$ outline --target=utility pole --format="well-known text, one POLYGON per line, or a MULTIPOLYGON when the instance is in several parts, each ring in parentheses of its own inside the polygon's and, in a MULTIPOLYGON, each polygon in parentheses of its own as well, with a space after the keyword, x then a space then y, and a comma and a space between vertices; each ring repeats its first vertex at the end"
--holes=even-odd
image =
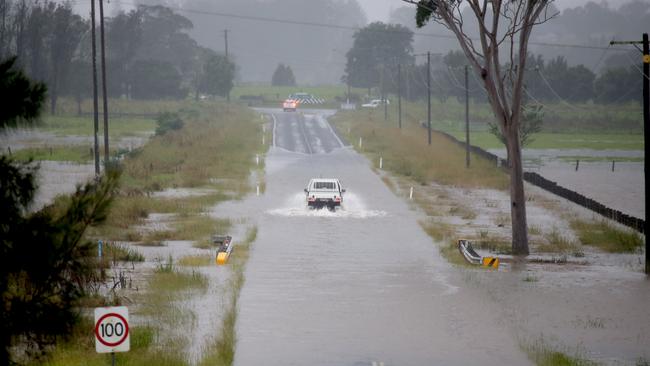
POLYGON ((387 103, 384 85, 385 70, 385 66, 382 62, 381 67, 380 83, 381 91, 381 98, 384 108, 384 121, 387 121, 387 103))
POLYGON ((401 130, 402 125, 402 121, 401 100, 401 63, 399 63, 398 66, 398 117, 398 126, 401 130))
POLYGON ((465 84, 465 97, 466 101, 465 106, 465 116, 466 138, 466 168, 469 168, 470 164, 470 141, 469 118, 469 100, 468 77, 468 67, 466 64, 464 68, 465 84))
POLYGON ((92 49, 92 62, 93 84, 93 107, 94 129, 94 149, 95 171, 96 176, 100 175, 99 159, 98 127, 99 123, 98 119, 98 100, 97 75, 96 56, 95 15, 95 0, 91 0, 91 27, 92 49))
POLYGON ((104 31, 104 17, 103 0, 99 0, 100 18, 100 30, 101 52, 102 85, 103 105, 104 134, 104 161, 105 167, 109 162, 109 144, 108 121, 108 109, 107 92, 106 69, 105 53, 106 54, 104 31))
POLYGON ((430 65, 430 52, 427 52, 427 117, 428 139, 428 144, 431 145, 431 89, 430 82, 431 84, 430 65))
MULTIPOLYGON (((228 29, 224 29, 224 33, 225 49, 225 57, 227 62, 229 62, 228 40, 228 29)), ((230 102, 230 93, 228 90, 226 97, 228 102, 230 102)))
MULTIPOLYGON (((646 202, 648 202, 648 139, 650 124, 650 48, 648 45, 648 33, 643 33, 643 144, 645 147, 644 157, 643 159, 645 167, 645 192, 646 202)), ((650 249, 648 246, 648 219, 646 216, 645 221, 645 228, 643 228, 643 232, 646 236, 645 247, 645 271, 646 275, 650 275, 650 249)), ((646 212, 648 212, 648 208, 646 206, 646 212)))
MULTIPOLYGON (((645 33, 642 36, 642 41, 614 41, 610 42, 610 45, 619 44, 633 44, 638 50, 638 44, 642 44, 643 62, 643 98, 644 154, 645 195, 647 201, 649 196, 648 181, 648 159, 650 148, 649 144, 650 130, 650 51, 648 35, 649 34, 645 33)), ((644 235, 646 236, 645 253, 645 273, 650 276, 650 249, 647 238, 648 228, 648 221, 646 216, 644 231, 644 235)))
MULTIPOLYGON (((411 100, 410 85, 410 81, 411 69, 409 65, 407 65, 405 78, 406 88, 406 98, 407 102, 411 100)), ((404 109, 405 109, 404 113, 408 115, 408 110, 407 108, 408 104, 405 104, 404 109)))
POLYGON ((350 85, 348 80, 347 85, 347 103, 349 106, 350 102, 350 96, 351 90, 350 85))

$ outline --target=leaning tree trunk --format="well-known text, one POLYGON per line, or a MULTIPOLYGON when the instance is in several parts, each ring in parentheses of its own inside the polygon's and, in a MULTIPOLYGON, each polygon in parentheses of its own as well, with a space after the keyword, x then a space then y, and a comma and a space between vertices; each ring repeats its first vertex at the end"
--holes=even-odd
POLYGON ((514 255, 529 255, 527 231, 526 204, 524 190, 523 171, 521 153, 521 148, 518 128, 511 126, 508 129, 506 138, 507 140, 508 158, 510 171, 510 188, 511 210, 512 236, 512 249, 514 255))

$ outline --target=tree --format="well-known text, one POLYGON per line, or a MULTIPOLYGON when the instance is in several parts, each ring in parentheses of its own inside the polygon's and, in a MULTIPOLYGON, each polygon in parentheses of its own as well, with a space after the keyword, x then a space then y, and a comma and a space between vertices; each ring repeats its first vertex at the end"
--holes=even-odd
POLYGON ((181 75, 171 63, 154 60, 140 60, 135 62, 130 72, 131 78, 131 96, 135 99, 146 100, 164 98, 179 99, 184 98, 187 94, 187 90, 181 88, 181 75))
POLYGON ((520 136, 520 123, 522 107, 522 96, 528 51, 528 43, 534 26, 549 19, 548 6, 553 0, 490 1, 470 0, 403 0, 417 5, 415 20, 418 27, 424 26, 431 19, 444 25, 454 34, 474 71, 483 84, 491 107, 502 134, 505 138, 510 166, 510 187, 513 255, 525 255, 529 253, 520 136), (466 5, 478 25, 478 34, 470 35, 466 30, 468 18, 463 16, 462 11, 466 5), (502 46, 510 65, 503 67, 500 63, 502 46))
POLYGON ((234 75, 236 66, 223 55, 219 54, 215 54, 208 58, 203 69, 203 76, 199 85, 201 92, 212 95, 217 95, 225 97, 231 90, 233 86, 234 75))
POLYGON ((29 64, 29 74, 31 78, 40 81, 47 82, 48 70, 48 60, 46 52, 51 48, 47 41, 52 27, 52 17, 50 16, 53 12, 56 4, 52 2, 45 2, 42 4, 37 4, 32 8, 27 20, 25 31, 26 46, 25 50, 28 56, 29 64))
POLYGON ((157 127, 154 134, 159 135, 163 135, 170 131, 179 130, 184 126, 184 122, 177 113, 165 112, 156 117, 157 127))
POLYGON ((75 71, 67 74, 67 77, 62 81, 61 92, 65 95, 73 97, 77 104, 77 113, 80 117, 82 113, 81 105, 84 98, 92 93, 91 65, 88 61, 81 59, 76 59, 71 61, 70 65, 70 69, 75 71))
POLYGON ((271 82, 272 86, 295 86, 296 84, 295 78, 292 70, 290 66, 285 66, 284 64, 280 63, 277 67, 273 74, 271 82))
MULTIPOLYGON (((28 212, 36 189, 35 175, 37 168, 28 163, 18 163, 5 156, 0 156, 0 205, 3 209, 3 218, 0 224, 0 307, 0 364, 9 365, 15 360, 11 350, 16 348, 30 356, 38 356, 60 336, 68 336, 79 315, 74 306, 83 294, 87 283, 96 277, 96 264, 90 252, 93 247, 83 236, 87 227, 105 219, 120 174, 111 171, 101 181, 89 183, 78 190, 66 203, 48 207, 36 213, 28 212)), ((31 124, 35 122, 43 106, 46 90, 44 84, 31 82, 20 70, 13 69, 14 59, 0 63, 0 97, 12 96, 11 108, 3 108, 0 117, 0 130, 21 123, 31 124)))
POLYGON ((639 101, 639 95, 638 91, 642 89, 642 80, 637 69, 633 66, 626 68, 614 68, 606 70, 595 82, 595 101, 599 103, 611 103, 635 101, 639 101))
POLYGON ((107 22, 106 39, 108 73, 111 77, 108 83, 108 94, 115 97, 125 96, 130 98, 130 71, 142 42, 142 12, 138 9, 127 13, 121 12, 112 19, 107 22))
MULTIPOLYGON (((520 129, 519 136, 520 134, 520 145, 523 147, 533 142, 532 135, 541 131, 542 127, 544 114, 543 109, 543 105, 537 104, 527 104, 522 106, 520 129)), ((497 137, 505 147, 506 143, 505 137, 501 133, 499 126, 493 123, 488 124, 490 133, 497 137)))
POLYGON ((15 127, 19 124, 36 120, 42 111, 46 88, 43 83, 33 83, 26 77, 22 71, 15 69, 16 56, 0 63, 0 98, 3 102, 3 106, 0 110, 0 128, 15 127))
MULTIPOLYGON (((70 3, 65 3, 57 6, 53 14, 53 23, 51 35, 51 53, 50 57, 51 67, 51 73, 48 84, 51 103, 51 114, 55 114, 57 101, 61 87, 71 68, 71 61, 81 41, 82 36, 89 28, 88 26, 80 16, 73 13, 70 3)), ((75 72, 81 72, 81 70, 75 70, 75 72)))
POLYGON ((382 68, 386 78, 388 78, 388 73, 396 74, 397 64, 413 64, 414 60, 412 44, 413 32, 407 28, 401 25, 386 24, 381 22, 375 22, 353 33, 354 42, 352 48, 346 53, 347 61, 343 79, 349 85, 354 87, 371 88, 377 86, 381 83, 382 68))

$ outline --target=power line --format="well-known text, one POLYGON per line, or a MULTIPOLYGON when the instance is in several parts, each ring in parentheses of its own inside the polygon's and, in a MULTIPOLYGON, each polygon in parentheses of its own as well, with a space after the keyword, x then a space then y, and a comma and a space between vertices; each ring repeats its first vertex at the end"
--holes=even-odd
POLYGON ((576 107, 569 103, 556 92, 555 90, 544 76, 541 70, 537 70, 541 78, 549 89, 558 99, 562 104, 564 104, 572 109, 576 111, 583 111, 588 109, 582 108, 580 108, 576 107))
MULTIPOLYGON (((348 30, 357 31, 365 27, 340 25, 336 24, 303 21, 288 19, 281 19, 268 17, 247 15, 187 8, 176 7, 167 5, 160 5, 168 8, 180 12, 214 16, 246 20, 268 22, 272 23, 287 24, 325 28, 348 30)), ((549 47, 556 47, 614 51, 624 51, 624 49, 618 48, 593 46, 585 45, 556 43, 540 42, 529 42, 530 45, 549 47)), ((456 36, 449 34, 427 33, 414 32, 410 30, 408 32, 397 30, 368 30, 370 31, 386 33, 411 33, 415 36, 450 39, 456 39, 456 36)), ((129 2, 113 0, 113 3, 136 7, 140 4, 129 2)))

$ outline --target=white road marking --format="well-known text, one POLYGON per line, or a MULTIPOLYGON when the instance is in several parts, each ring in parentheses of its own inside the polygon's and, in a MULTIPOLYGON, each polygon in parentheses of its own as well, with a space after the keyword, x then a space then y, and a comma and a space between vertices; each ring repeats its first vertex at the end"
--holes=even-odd
POLYGON ((303 119, 302 123, 299 122, 299 129, 304 139, 309 154, 313 154, 313 151, 307 136, 304 130, 304 123, 306 122, 304 118, 303 119))
POLYGON ((276 145, 276 128, 277 122, 276 118, 274 114, 271 114, 273 121, 273 133, 272 131, 273 137, 272 146, 275 147, 276 145))
POLYGON ((329 122, 321 115, 319 115, 319 118, 325 121, 326 124, 332 134, 340 145, 340 147, 345 147, 345 146, 338 136, 334 131, 329 122))

